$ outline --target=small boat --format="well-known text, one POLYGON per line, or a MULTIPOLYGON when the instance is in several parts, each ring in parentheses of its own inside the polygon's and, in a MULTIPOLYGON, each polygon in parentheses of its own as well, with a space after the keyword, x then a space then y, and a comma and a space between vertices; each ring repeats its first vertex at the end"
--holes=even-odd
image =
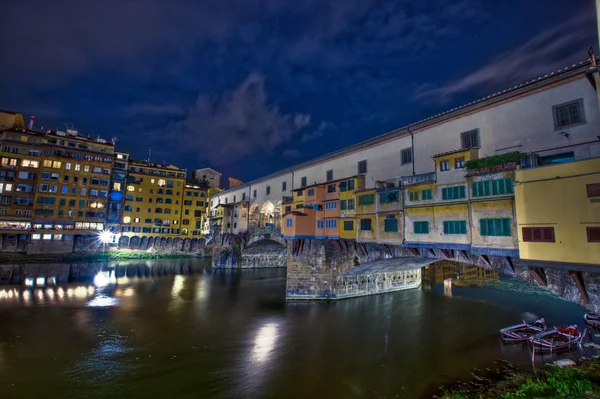
POLYGON ((540 333, 544 332, 547 328, 545 324, 545 320, 543 317, 531 323, 524 322, 521 324, 515 325, 504 328, 500 330, 501 335, 503 340, 507 342, 512 342, 527 341, 533 336, 540 333))
POLYGON ((584 334, 579 331, 576 325, 572 325, 568 327, 555 328, 532 336, 529 341, 537 350, 548 352, 556 352, 568 349, 580 343, 583 338, 584 334))
POLYGON ((600 330, 600 315, 596 313, 593 313, 589 312, 591 313, 586 313, 584 316, 585 324, 591 328, 595 329, 596 330, 600 330))

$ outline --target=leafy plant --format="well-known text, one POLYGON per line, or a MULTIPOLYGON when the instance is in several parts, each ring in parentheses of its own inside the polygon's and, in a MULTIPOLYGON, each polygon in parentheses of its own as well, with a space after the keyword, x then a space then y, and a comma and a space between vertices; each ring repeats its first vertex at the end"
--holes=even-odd
POLYGON ((483 158, 471 160, 467 161, 465 165, 466 170, 469 171, 492 168, 512 164, 519 164, 524 154, 516 151, 503 154, 491 156, 483 158))

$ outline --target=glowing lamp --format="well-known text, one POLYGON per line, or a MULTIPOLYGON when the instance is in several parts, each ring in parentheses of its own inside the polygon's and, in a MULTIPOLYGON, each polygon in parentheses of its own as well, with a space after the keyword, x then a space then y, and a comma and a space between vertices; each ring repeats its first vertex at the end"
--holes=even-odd
POLYGON ((99 238, 100 242, 105 244, 107 243, 111 243, 113 240, 114 234, 109 231, 102 231, 101 233, 100 231, 99 238))

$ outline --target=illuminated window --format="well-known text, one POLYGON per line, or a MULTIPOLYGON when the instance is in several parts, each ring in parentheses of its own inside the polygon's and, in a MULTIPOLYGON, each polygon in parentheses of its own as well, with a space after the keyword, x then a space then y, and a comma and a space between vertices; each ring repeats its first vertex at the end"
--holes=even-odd
POLYGON ((32 234, 32 236, 31 236, 33 240, 37 240, 41 239, 41 234, 32 234))
POLYGON ((151 179, 151 183, 154 184, 155 183, 155 179, 151 179))
POLYGON ((52 234, 43 234, 43 237, 42 235, 43 240, 51 240, 52 238, 52 234))
POLYGON ((116 191, 121 191, 122 189, 122 183, 118 182, 114 182, 113 185, 113 190, 116 191))
POLYGON ((166 181, 163 179, 159 179, 157 185, 158 183, 158 186, 162 187, 166 186, 166 181))
POLYGON ((89 172, 90 170, 90 169, 89 165, 84 165, 84 172, 89 172))
POLYGON ((131 217, 127 216, 126 215, 123 219, 123 223, 127 224, 131 223, 131 217))
POLYGON ((71 168, 71 163, 66 163, 65 165, 65 169, 68 170, 72 169, 71 168))
POLYGON ((139 223, 140 222, 140 218, 134 218, 134 223, 139 223))
POLYGON ((50 160, 44 160, 43 162, 43 166, 46 167, 51 167, 52 165, 52 161, 50 160))
POLYGON ((52 163, 52 167, 55 168, 61 168, 62 162, 58 161, 53 161, 52 163))
POLYGON ((79 171, 81 170, 81 166, 80 164, 76 164, 75 167, 75 171, 79 171))
POLYGON ((131 192, 135 191, 135 187, 130 185, 131 186, 127 186, 127 191, 131 192))

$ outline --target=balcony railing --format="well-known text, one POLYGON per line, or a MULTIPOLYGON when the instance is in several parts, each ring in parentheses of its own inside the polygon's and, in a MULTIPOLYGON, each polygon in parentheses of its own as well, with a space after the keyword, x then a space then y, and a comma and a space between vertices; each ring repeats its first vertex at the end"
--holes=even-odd
POLYGON ((436 178, 436 172, 429 172, 431 173, 418 174, 420 175, 407 176, 401 177, 401 182, 403 186, 408 185, 412 185, 433 182, 435 182, 436 178))

